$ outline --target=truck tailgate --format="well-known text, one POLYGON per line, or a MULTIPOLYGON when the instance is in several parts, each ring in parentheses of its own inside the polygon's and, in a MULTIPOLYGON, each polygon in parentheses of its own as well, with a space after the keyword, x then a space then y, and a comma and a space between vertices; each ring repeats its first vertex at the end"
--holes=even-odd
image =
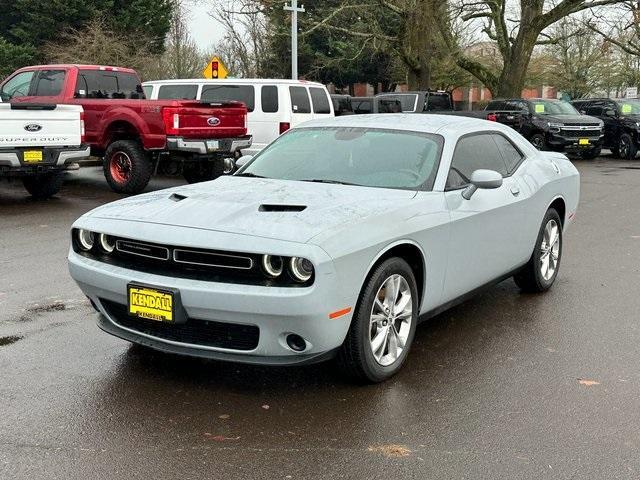
POLYGON ((244 104, 237 102, 232 102, 221 104, 213 104, 188 101, 179 101, 162 108, 167 135, 173 135, 188 138, 208 139, 241 137, 247 134, 247 110, 244 104))
POLYGON ((81 117, 83 111, 82 107, 73 105, 34 105, 24 104, 12 105, 8 103, 0 103, 0 148, 5 147, 19 148, 24 147, 65 147, 81 145, 82 129, 83 129, 81 117))

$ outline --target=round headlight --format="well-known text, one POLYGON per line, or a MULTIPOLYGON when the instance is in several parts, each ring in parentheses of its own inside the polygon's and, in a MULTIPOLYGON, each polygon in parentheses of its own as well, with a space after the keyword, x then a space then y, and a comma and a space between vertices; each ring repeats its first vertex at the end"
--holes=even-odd
POLYGON ((93 232, 89 231, 90 230, 79 229, 77 235, 78 244, 82 250, 87 251, 91 250, 94 245, 94 236, 93 232))
POLYGON ((305 282, 309 280, 312 276, 314 271, 313 264, 308 260, 304 258, 296 257, 292 257, 290 263, 290 270, 293 277, 297 280, 301 282, 305 282))
POLYGON ((107 253, 111 253, 114 251, 115 247, 115 239, 112 237, 106 234, 100 234, 99 237, 99 242, 102 249, 107 253))
POLYGON ((283 259, 279 256, 263 255, 262 260, 262 265, 265 272, 270 276, 275 278, 281 275, 283 271, 283 259))

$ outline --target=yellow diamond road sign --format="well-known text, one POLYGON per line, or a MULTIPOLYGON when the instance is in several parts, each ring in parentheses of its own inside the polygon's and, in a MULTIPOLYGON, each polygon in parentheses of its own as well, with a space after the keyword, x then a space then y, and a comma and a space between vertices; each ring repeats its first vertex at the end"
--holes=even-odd
POLYGON ((228 71, 222 61, 217 57, 213 57, 212 59, 202 72, 204 77, 208 79, 225 79, 228 75, 228 71))

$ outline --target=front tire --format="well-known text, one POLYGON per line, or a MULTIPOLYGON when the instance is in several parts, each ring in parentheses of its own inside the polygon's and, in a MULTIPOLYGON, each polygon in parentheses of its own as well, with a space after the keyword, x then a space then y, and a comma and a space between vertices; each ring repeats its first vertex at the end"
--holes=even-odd
POLYGON ((386 380, 399 371, 405 361, 414 338, 418 315, 418 293, 415 277, 410 266, 401 258, 393 257, 379 264, 367 280, 359 298, 349 331, 339 354, 338 359, 344 370, 352 377, 367 383, 376 383, 386 380))
POLYGON ((538 293, 548 290, 553 284, 557 277, 561 261, 563 241, 562 234, 562 225, 560 217, 555 209, 550 208, 546 213, 540 228, 533 253, 529 261, 514 277, 515 282, 521 290, 525 292, 538 293))
POLYGON ((535 148, 542 151, 546 150, 546 140, 544 134, 538 133, 532 136, 529 141, 535 148))
POLYGON ((617 149, 617 156, 622 159, 627 159, 631 160, 635 158, 638 150, 636 145, 633 139, 630 135, 625 133, 621 135, 619 141, 617 149))
POLYGON ((63 184, 64 180, 64 174, 60 172, 54 172, 40 175, 25 177, 22 178, 23 185, 30 195, 39 200, 47 199, 55 195, 59 191, 63 184))
POLYGON ((129 140, 120 140, 112 143, 105 152, 103 168, 105 177, 112 190, 118 193, 133 194, 140 193, 145 189, 149 182, 153 173, 153 164, 147 157, 142 147, 137 141, 129 140))

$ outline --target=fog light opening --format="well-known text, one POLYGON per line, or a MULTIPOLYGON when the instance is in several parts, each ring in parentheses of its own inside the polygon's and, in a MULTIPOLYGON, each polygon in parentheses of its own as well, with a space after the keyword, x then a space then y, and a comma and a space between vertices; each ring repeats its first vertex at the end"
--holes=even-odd
POLYGON ((290 349, 296 352, 302 352, 307 348, 307 344, 305 340, 300 336, 296 334, 289 334, 286 338, 286 343, 290 349))

